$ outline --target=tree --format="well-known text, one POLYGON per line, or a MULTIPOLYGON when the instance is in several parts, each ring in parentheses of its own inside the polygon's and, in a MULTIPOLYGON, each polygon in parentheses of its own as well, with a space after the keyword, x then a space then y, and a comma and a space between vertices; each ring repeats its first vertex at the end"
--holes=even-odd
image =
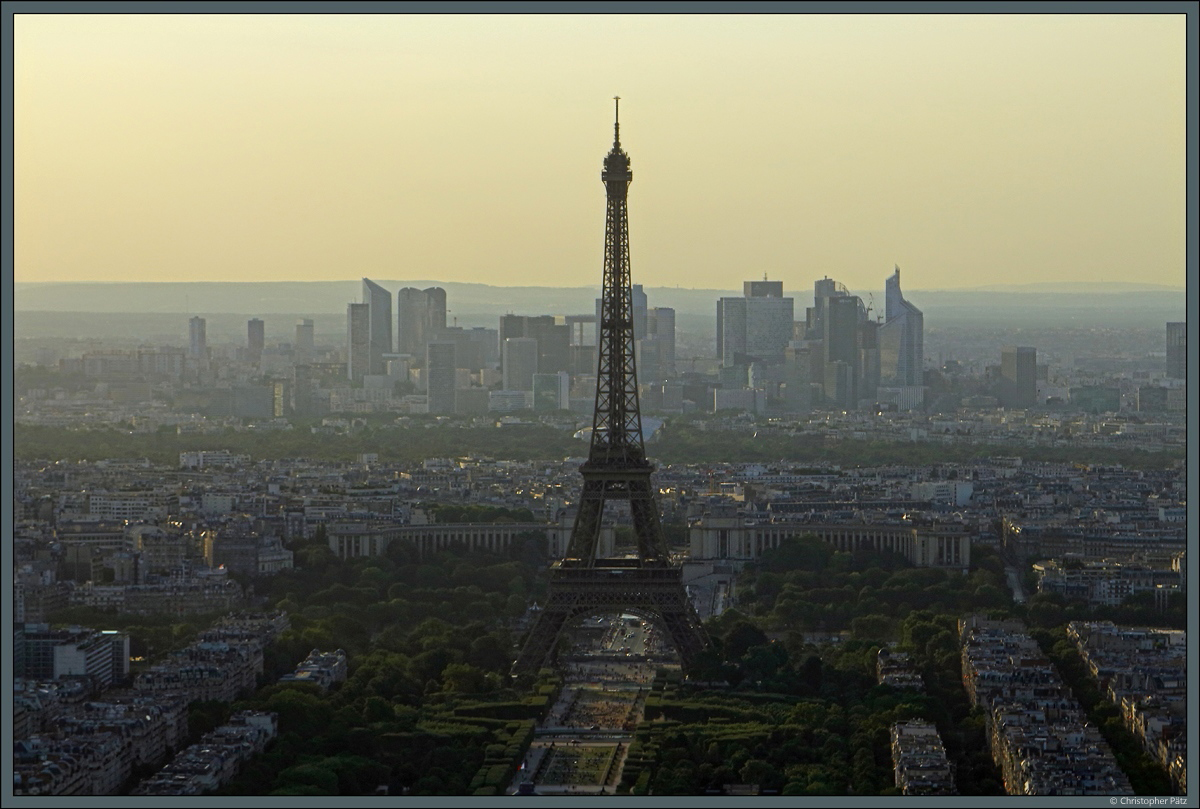
POLYGON ((299 794, 338 795, 338 778, 336 773, 320 764, 303 764, 290 767, 280 773, 278 780, 278 789, 288 789, 298 787, 314 787, 318 792, 306 791, 299 794))
POLYGON ((750 647, 765 644, 769 641, 766 636, 755 624, 745 620, 740 620, 724 635, 725 649, 728 660, 736 660, 742 657, 750 647))
POLYGON ((265 709, 279 714, 280 733, 295 733, 303 737, 311 737, 321 735, 325 730, 331 716, 331 710, 327 701, 322 699, 316 686, 303 685, 285 688, 271 695, 266 702, 265 709))
POLYGON ((188 705, 188 732, 190 743, 197 743, 201 737, 227 722, 231 713, 230 704, 222 701, 195 701, 188 705))
POLYGON ((394 718, 394 712, 391 703, 387 700, 378 696, 370 696, 365 701, 362 713, 363 720, 370 723, 382 722, 390 720, 394 718))
POLYGON ((446 666, 441 673, 443 688, 447 692, 470 693, 479 693, 488 690, 489 684, 485 672, 471 665, 462 663, 453 663, 446 666))

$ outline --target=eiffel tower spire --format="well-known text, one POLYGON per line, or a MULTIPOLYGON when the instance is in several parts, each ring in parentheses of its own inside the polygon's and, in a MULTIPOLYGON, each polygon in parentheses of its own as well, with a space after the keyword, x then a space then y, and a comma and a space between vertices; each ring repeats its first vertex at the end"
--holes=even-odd
POLYGON ((651 477, 654 467, 646 458, 637 388, 629 250, 628 189, 632 179, 630 160, 619 143, 619 116, 614 123, 614 144, 604 159, 601 178, 606 190, 606 220, 602 290, 599 327, 597 385, 589 458, 581 467, 583 488, 566 556, 552 568, 547 603, 514 666, 514 674, 527 676, 551 660, 556 637, 568 621, 596 612, 635 611, 661 624, 673 641, 686 669, 708 642, 682 584, 680 568, 671 566, 651 477), (637 557, 600 558, 600 539, 605 503, 610 500, 628 501, 637 545, 637 557))

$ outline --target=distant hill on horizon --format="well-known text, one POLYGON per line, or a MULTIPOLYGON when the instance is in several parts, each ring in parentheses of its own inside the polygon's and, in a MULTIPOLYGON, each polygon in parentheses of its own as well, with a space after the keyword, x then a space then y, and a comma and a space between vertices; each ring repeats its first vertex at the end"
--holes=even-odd
POLYGON ((1186 292, 1186 286, 1178 286, 1132 282, 1106 282, 1039 282, 1020 284, 995 284, 950 290, 933 290, 941 291, 979 292, 1000 291, 1023 293, 1059 292, 1067 293, 1114 294, 1144 291, 1173 291, 1181 294, 1186 292))
MULTIPOLYGON (((346 304, 360 301, 361 280, 295 282, 201 282, 15 283, 13 301, 15 336, 102 336, 112 333, 150 334, 186 331, 186 318, 195 315, 209 317, 209 329, 243 330, 247 317, 263 318, 273 339, 286 339, 297 317, 316 318, 324 335, 345 329, 346 304)), ((1067 284, 1050 282, 1042 284, 1000 285, 964 290, 905 290, 905 297, 924 312, 926 329, 957 326, 1032 328, 1130 327, 1158 328, 1166 322, 1187 319, 1185 289, 1120 282, 1067 284)), ((457 282, 376 280, 387 289, 439 286, 447 291, 449 325, 497 327, 502 314, 593 314, 600 286, 556 287, 513 287, 457 282)), ((645 287, 649 305, 675 308, 677 329, 694 334, 714 333, 717 298, 742 295, 740 285, 733 289, 689 289, 677 287, 645 287)), ((883 290, 855 290, 872 309, 872 317, 883 316, 883 290)), ((811 289, 786 291, 795 299, 795 320, 804 320, 805 308, 812 304, 811 289)))
MULTIPOLYGON (((280 314, 344 311, 346 304, 360 300, 361 282, 357 280, 338 281, 156 282, 15 282, 13 305, 15 311, 209 313, 280 314)), ((439 286, 446 289, 450 308, 465 312, 505 310, 520 314, 539 312, 560 314, 592 312, 600 285, 564 287, 490 285, 483 283, 372 279, 387 289, 439 286)), ((1023 296, 1031 295, 1126 296, 1184 294, 1187 288, 1132 282, 1044 282, 1027 284, 996 284, 978 287, 949 289, 906 289, 904 294, 920 308, 922 295, 950 302, 988 296, 992 305, 1004 303, 994 298, 995 293, 1023 296)), ((651 305, 671 306, 682 312, 712 312, 719 297, 742 295, 741 288, 717 289, 645 286, 651 305)), ((811 290, 787 290, 796 300, 799 314, 811 301, 811 290)), ((866 299, 871 295, 882 305, 882 290, 850 290, 866 299)))

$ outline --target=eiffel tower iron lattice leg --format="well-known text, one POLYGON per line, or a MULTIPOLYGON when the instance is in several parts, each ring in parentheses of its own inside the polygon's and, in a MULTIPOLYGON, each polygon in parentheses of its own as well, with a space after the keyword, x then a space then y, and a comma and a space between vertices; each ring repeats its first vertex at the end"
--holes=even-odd
POLYGON ((552 571, 547 602, 529 634, 513 671, 518 676, 534 674, 539 668, 553 664, 556 641, 563 629, 579 618, 599 612, 631 612, 658 624, 673 640, 686 672, 707 643, 703 629, 681 582, 681 569, 672 567, 647 568, 585 567, 578 568, 558 567, 552 571))
POLYGON ((654 468, 645 456, 637 388, 633 308, 629 256, 627 195, 632 176, 629 157, 620 147, 618 115, 612 148, 605 158, 602 179, 606 188, 607 204, 603 284, 599 322, 597 387, 589 459, 581 468, 583 488, 566 556, 551 568, 547 600, 512 668, 515 677, 529 677, 542 667, 553 663, 557 639, 566 626, 583 616, 606 612, 634 612, 658 624, 670 637, 687 672, 707 643, 707 637, 683 585, 681 568, 671 566, 651 477, 654 468), (604 509, 607 500, 628 500, 638 555, 616 559, 598 558, 604 509))

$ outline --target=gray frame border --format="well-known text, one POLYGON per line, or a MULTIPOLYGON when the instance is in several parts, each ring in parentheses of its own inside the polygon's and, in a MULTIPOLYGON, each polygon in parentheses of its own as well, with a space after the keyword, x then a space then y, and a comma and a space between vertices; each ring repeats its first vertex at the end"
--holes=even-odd
MULTIPOLYGON (((624 14, 810 14, 814 13, 881 14, 1186 14, 1188 97, 1187 122, 1187 299, 1189 344, 1197 346, 1197 292, 1200 288, 1200 265, 1197 261, 1197 169, 1199 165, 1197 143, 1197 20, 1200 10, 1195 2, 1001 2, 955 3, 811 2, 561 3, 400 2, 386 3, 343 2, 242 3, 224 2, 94 2, 4 2, 2 47, 8 76, 14 73, 13 15, 18 14, 224 13, 377 14, 439 13, 624 14)), ((3 201, 4 285, 8 301, 0 310, 9 323, 0 336, 4 349, 4 372, 0 377, 3 401, 13 406, 14 341, 12 310, 14 274, 14 202, 13 87, 10 80, 3 87, 4 193, 3 201)), ((5 806, 160 806, 163 800, 122 797, 57 798, 16 798, 12 791, 12 669, 5 666, 1 672, 5 691, 0 760, 4 781, 0 791, 5 806)), ((13 425, 11 408, 2 425, 3 466, 0 470, 0 493, 8 542, 0 543, 0 576, 5 584, 0 614, 12 617, 12 559, 13 425)), ((1197 683, 1196 649, 1194 641, 1188 651, 1189 722, 1188 727, 1188 771, 1193 783, 1183 805, 1199 806, 1200 787, 1194 786, 1198 760, 1197 683)), ((1196 548, 1200 548, 1200 521, 1197 517, 1199 485, 1194 475, 1188 481, 1188 539, 1193 551, 1187 560, 1190 616, 1198 615, 1196 548)), ((793 804, 791 798, 693 798, 651 798, 652 804, 670 806, 793 804)), ((1188 381, 1188 469, 1199 469, 1197 396, 1200 381, 1193 372, 1188 381)), ((269 807, 324 806, 329 802, 318 799, 257 797, 256 802, 269 807)), ((474 806, 505 803, 510 799, 445 797, 429 801, 439 806, 474 806)), ((837 797, 820 800, 834 806, 871 806, 904 799, 837 797)), ((1064 797, 1051 800, 1056 805, 1107 806, 1119 799, 1064 797)), ((0 660, 11 660, 13 637, 6 624, 0 638, 0 660)), ((216 797, 180 799, 179 803, 194 806, 217 806, 227 801, 216 797)), ((379 806, 388 799, 374 798, 341 798, 337 804, 379 806)), ((590 798, 588 804, 633 805, 631 800, 621 797, 590 798)), ((961 798, 926 798, 921 804, 959 806, 961 798)), ((974 798, 973 805, 1005 805, 1009 798, 974 798)), ((583 799, 549 799, 549 805, 571 804, 583 799)), ((1198 365, 1189 357, 1189 368, 1198 365)))

